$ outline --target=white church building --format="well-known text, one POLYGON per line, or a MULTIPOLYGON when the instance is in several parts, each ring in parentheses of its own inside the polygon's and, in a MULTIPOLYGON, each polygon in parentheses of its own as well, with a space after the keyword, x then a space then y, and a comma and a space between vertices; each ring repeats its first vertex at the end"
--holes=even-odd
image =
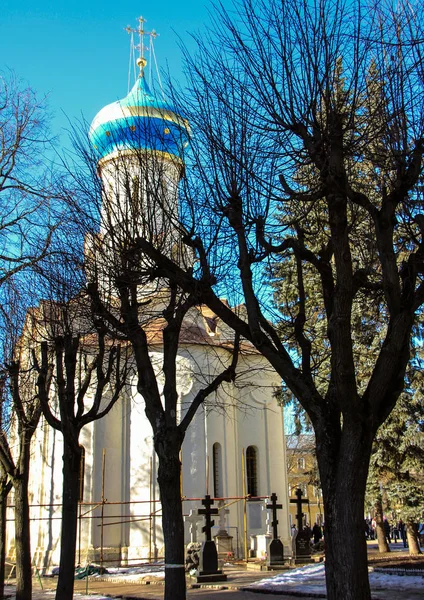
MULTIPOLYGON (((181 493, 186 524, 186 542, 203 540, 202 519, 196 514, 206 493, 215 499, 214 507, 220 508, 211 534, 217 536, 218 552, 231 553, 238 558, 252 557, 265 558, 271 535, 271 511, 265 507, 272 493, 276 493, 283 508, 278 511, 278 532, 287 556, 291 551, 283 412, 275 397, 275 391, 280 385, 280 379, 261 355, 245 344, 238 366, 239 376, 233 384, 226 383, 200 407, 187 431, 181 453, 182 473, 181 493)), ((105 566, 119 563, 130 565, 140 561, 160 559, 163 555, 160 497, 157 482, 157 460, 153 446, 151 426, 145 414, 143 398, 138 394, 134 384, 132 393, 123 394, 110 413, 85 427, 81 433, 80 442, 84 449, 84 460, 81 469, 81 484, 76 562, 83 565, 91 561, 101 561, 105 566)), ((167 193, 168 210, 177 210, 178 184, 182 171, 174 145, 165 139, 168 134, 172 140, 172 127, 181 127, 185 120, 150 90, 144 74, 142 61, 140 75, 127 97, 102 109, 93 121, 89 136, 100 154, 99 169, 106 190, 119 188, 119 176, 114 167, 115 156, 124 149, 129 168, 138 169, 132 152, 143 150, 149 158, 152 176, 157 173, 166 180, 159 183, 167 193), (166 135, 154 143, 137 139, 138 148, 134 148, 138 121, 153 119, 166 135)), ((46 569, 59 563, 62 478, 62 436, 43 420, 34 437, 30 477, 31 543, 35 564, 46 569)), ((232 332, 206 307, 192 308, 185 319, 178 359, 180 418, 202 384, 202 373, 216 374, 228 358, 228 344, 232 332)), ((161 377, 161 337, 155 334, 153 325, 151 337, 152 355, 158 359, 157 377, 161 377)), ((8 555, 13 556, 13 531, 10 523, 8 541, 8 555)), ((128 210, 126 206, 114 206, 116 222, 119 228, 119 214, 128 210)), ((164 220, 152 214, 158 234, 164 220)), ((101 219, 112 219, 105 201, 101 219)))

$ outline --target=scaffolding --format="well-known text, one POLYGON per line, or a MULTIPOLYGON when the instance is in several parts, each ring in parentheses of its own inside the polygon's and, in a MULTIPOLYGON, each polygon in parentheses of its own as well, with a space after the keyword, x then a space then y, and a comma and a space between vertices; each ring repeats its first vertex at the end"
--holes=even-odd
MULTIPOLYGON (((149 485, 149 499, 145 500, 115 501, 108 501, 105 496, 106 462, 106 453, 103 449, 102 458, 101 500, 89 502, 80 501, 78 507, 77 540, 76 563, 81 566, 84 562, 83 556, 89 556, 89 550, 94 551, 99 560, 92 561, 98 563, 100 567, 112 563, 119 567, 146 563, 153 563, 165 558, 159 554, 156 542, 156 537, 158 528, 157 519, 162 516, 160 500, 155 497, 153 475, 152 460, 150 464, 149 485), (105 555, 105 529, 111 526, 127 524, 131 525, 138 522, 148 522, 148 545, 147 556, 138 556, 134 558, 124 557, 120 554, 118 558, 108 559, 105 555), (96 546, 87 543, 87 547, 83 549, 83 523, 90 520, 96 521, 95 526, 100 528, 100 545, 96 546), (114 507, 119 508, 118 514, 110 514, 107 508, 114 507), (141 510, 148 504, 148 511, 141 510)), ((242 503, 243 540, 241 545, 239 526, 226 525, 226 529, 235 530, 236 546, 235 559, 247 561, 249 557, 247 507, 249 502, 267 500, 270 496, 261 496, 253 497, 246 493, 244 452, 242 460, 243 479, 244 484, 241 496, 216 497, 212 498, 214 502, 219 502, 219 510, 225 510, 238 503, 242 503), (239 551, 242 547, 241 556, 239 551)), ((46 521, 50 523, 62 519, 61 514, 52 514, 61 512, 62 503, 35 503, 30 505, 30 522, 37 522, 46 521), (39 516, 34 516, 35 510, 45 509, 49 511, 50 515, 45 517, 39 516)), ((204 497, 187 497, 182 494, 183 510, 183 518, 190 516, 184 509, 184 504, 190 502, 200 504, 204 497)), ((14 509, 14 505, 9 503, 8 510, 14 509)), ((11 523, 15 519, 11 517, 6 519, 11 523)))
MULTIPOLYGON (((118 566, 126 566, 130 563, 153 563, 163 559, 154 543, 157 518, 162 516, 161 508, 152 510, 152 505, 160 504, 160 500, 117 501, 108 501, 103 496, 102 500, 91 502, 79 502, 77 550, 76 557, 79 566, 84 562, 83 557, 88 551, 83 552, 81 531, 85 520, 99 521, 95 525, 100 528, 100 546, 96 548, 99 558, 98 562, 100 567, 112 563, 118 566), (137 523, 135 522, 148 522, 148 530, 149 548, 147 556, 133 558, 123 557, 116 559, 109 559, 105 557, 104 532, 108 526, 137 523), (134 512, 127 510, 127 514, 105 514, 107 507, 130 508, 149 504, 150 509, 148 513, 134 512), (96 515, 92 513, 100 507, 100 514, 96 515)), ((227 509, 234 504, 243 502, 243 509, 244 520, 246 524, 247 502, 254 500, 266 500, 269 496, 251 498, 250 496, 242 496, 238 497, 229 497, 213 498, 214 502, 222 502, 219 509, 227 509)), ((239 527, 227 525, 226 529, 235 530, 236 538, 236 548, 235 559, 247 561, 249 554, 247 541, 248 537, 246 529, 243 538, 243 556, 239 556, 237 550, 239 546, 239 527)), ((63 506, 60 502, 49 504, 30 504, 30 511, 43 509, 59 509, 63 506)), ((34 522, 62 520, 60 515, 45 517, 30 516, 30 521, 34 522)), ((191 498, 183 497, 183 507, 185 502, 201 502, 202 498, 191 498)), ((9 517, 7 522, 14 522, 15 518, 9 517)), ((7 508, 14 509, 14 505, 10 504, 7 508)), ((187 517, 189 513, 184 513, 182 517, 187 517)))

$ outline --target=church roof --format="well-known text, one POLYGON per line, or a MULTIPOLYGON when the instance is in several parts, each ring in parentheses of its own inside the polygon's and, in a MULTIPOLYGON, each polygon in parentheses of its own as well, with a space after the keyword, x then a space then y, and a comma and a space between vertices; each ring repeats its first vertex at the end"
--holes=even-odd
MULTIPOLYGON (((183 321, 180 333, 179 341, 180 345, 205 345, 229 349, 233 349, 234 339, 234 332, 222 321, 205 305, 200 305, 192 308, 186 315, 183 321)), ((166 320, 162 317, 155 317, 149 319, 143 326, 147 337, 148 343, 154 345, 162 345, 163 341, 163 331, 168 324, 166 320)), ((240 344, 240 351, 243 353, 256 354, 256 349, 246 340, 242 340, 240 344)))
MULTIPOLYGON (((184 319, 181 327, 179 341, 180 346, 196 345, 218 347, 231 351, 234 343, 234 332, 205 305, 198 305, 189 310, 184 319)), ((82 335, 86 345, 96 344, 97 336, 93 332, 93 327, 90 315, 90 308, 83 293, 69 302, 68 309, 74 328, 74 334, 82 335)), ((42 300, 37 308, 33 308, 28 312, 24 332, 34 336, 33 327, 37 328, 49 325, 59 324, 62 313, 62 307, 60 303, 42 300)), ((163 346, 163 331, 169 323, 158 313, 152 313, 140 316, 141 326, 145 332, 148 344, 157 347, 163 346)), ((246 340, 240 340, 240 353, 245 354, 259 354, 252 344, 246 340)))
POLYGON ((143 72, 141 72, 134 86, 126 97, 110 104, 101 109, 94 119, 91 125, 89 135, 90 140, 99 155, 99 160, 111 157, 119 152, 144 151, 156 151, 182 159, 183 148, 187 145, 190 131, 188 121, 178 114, 172 106, 152 93, 148 85, 143 72))

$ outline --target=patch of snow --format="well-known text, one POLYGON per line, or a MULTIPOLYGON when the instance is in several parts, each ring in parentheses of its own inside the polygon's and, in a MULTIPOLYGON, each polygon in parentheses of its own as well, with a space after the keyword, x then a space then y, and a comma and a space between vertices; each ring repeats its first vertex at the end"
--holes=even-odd
POLYGON ((164 569, 164 564, 150 564, 137 567, 108 567, 107 569, 108 573, 93 576, 103 581, 135 583, 139 581, 143 581, 147 579, 163 580, 165 576, 164 569))
POLYGON ((164 564, 154 564, 144 565, 137 567, 107 567, 108 574, 119 575, 146 574, 153 575, 157 575, 164 574, 164 564))
POLYGON ((415 587, 417 588, 423 587, 424 583, 423 576, 417 575, 399 575, 374 572, 371 572, 369 576, 370 582, 372 589, 386 589, 390 587, 392 589, 410 589, 415 587))
MULTIPOLYGON (((246 590, 250 589, 271 590, 275 592, 282 591, 289 589, 293 590, 298 587, 304 592, 309 591, 315 591, 325 592, 325 567, 323 562, 318 564, 308 565, 285 572, 268 579, 264 579, 244 587, 246 590)), ((371 589, 376 590, 387 588, 401 590, 422 587, 424 582, 422 576, 418 575, 409 576, 395 575, 373 572, 372 568, 369 577, 371 589)))

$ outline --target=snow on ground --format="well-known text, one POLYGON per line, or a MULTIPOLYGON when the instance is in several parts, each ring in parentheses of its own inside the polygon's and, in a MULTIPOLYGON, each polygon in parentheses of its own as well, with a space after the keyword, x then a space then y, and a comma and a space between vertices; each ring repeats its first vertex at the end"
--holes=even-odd
MULTIPOLYGON (((243 589, 271 590, 275 592, 284 591, 288 589, 295 590, 299 587, 304 592, 308 591, 313 592, 325 592, 325 568, 323 563, 308 565, 291 570, 275 576, 271 578, 261 580, 253 584, 247 585, 243 589)), ((388 588, 401 590, 405 589, 422 588, 424 584, 424 580, 422 576, 418 575, 411 576, 393 575, 378 572, 373 572, 371 568, 369 576, 370 585, 373 590, 384 589, 388 588)))
MULTIPOLYGON (((93 574, 89 576, 89 580, 98 579, 115 583, 134 584, 148 580, 154 580, 158 581, 164 579, 164 563, 159 564, 148 564, 138 567, 107 567, 108 573, 100 575, 93 574)), ((91 594, 87 595, 75 592, 74 595, 74 600, 110 600, 110 596, 91 594)), ((56 591, 52 590, 45 590, 41 591, 33 591, 32 600, 44 600, 46 597, 54 599, 56 591)), ((14 586, 5 586, 5 593, 10 595, 11 600, 16 599, 14 586)))
MULTIPOLYGON (((244 590, 270 591, 274 592, 285 591, 298 591, 325 594, 325 581, 324 562, 300 567, 286 571, 276 576, 243 586, 244 590)), ((90 579, 98 577, 103 581, 134 583, 147 579, 159 580, 164 578, 164 566, 159 564, 151 564, 139 567, 117 568, 108 568, 108 574, 97 576, 90 576, 90 579)), ((374 572, 371 567, 369 576, 371 589, 376 591, 388 589, 395 590, 419 590, 424 588, 424 578, 420 575, 394 575, 378 572, 374 572)), ((107 600, 108 597, 101 595, 87 595, 74 593, 75 600, 107 600)), ((45 591, 39 594, 44 599, 48 596, 54 597, 55 591, 45 591)), ((5 591, 10 593, 14 599, 15 587, 7 586, 5 591)), ((32 600, 37 600, 39 593, 34 592, 32 600)))
POLYGON ((139 567, 108 567, 106 574, 98 575, 94 575, 104 581, 132 583, 149 579, 160 580, 164 579, 164 565, 163 564, 150 564, 139 567))
POLYGON ((393 589, 402 589, 423 588, 424 584, 424 580, 423 576, 417 575, 391 575, 384 573, 371 572, 369 576, 372 589, 385 589, 389 587, 393 589))

